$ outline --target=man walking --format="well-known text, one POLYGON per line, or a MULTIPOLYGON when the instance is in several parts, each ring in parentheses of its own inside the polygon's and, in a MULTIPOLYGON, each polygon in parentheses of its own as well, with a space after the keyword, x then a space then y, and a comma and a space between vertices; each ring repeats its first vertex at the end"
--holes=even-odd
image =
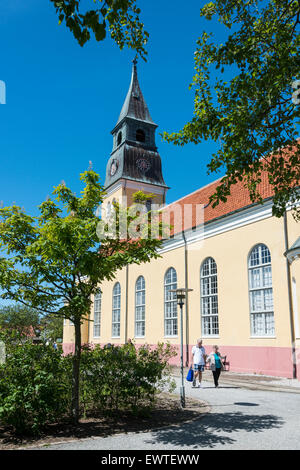
POLYGON ((199 388, 201 388, 202 377, 202 373, 204 370, 206 358, 205 349, 202 345, 202 340, 198 338, 196 346, 193 346, 192 351, 193 360, 194 366, 194 374, 193 387, 196 387, 196 378, 198 377, 199 384, 199 388))

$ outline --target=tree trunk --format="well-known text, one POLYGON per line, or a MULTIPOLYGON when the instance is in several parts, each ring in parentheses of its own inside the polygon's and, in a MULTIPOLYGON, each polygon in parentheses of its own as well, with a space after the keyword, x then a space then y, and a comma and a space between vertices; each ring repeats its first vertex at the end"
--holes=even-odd
POLYGON ((73 363, 72 386, 72 416, 74 424, 78 424, 79 418, 79 389, 80 369, 81 347, 81 325, 79 319, 74 319, 75 335, 75 350, 73 358, 73 363))

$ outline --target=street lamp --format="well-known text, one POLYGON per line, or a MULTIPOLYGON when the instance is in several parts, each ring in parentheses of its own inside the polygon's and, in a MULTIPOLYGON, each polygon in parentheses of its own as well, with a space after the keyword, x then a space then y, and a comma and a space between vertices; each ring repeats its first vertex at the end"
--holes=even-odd
POLYGON ((183 304, 184 306, 186 296, 188 292, 193 291, 193 289, 177 288, 179 289, 170 290, 170 292, 176 292, 177 302, 177 303, 180 307, 181 316, 180 320, 181 340, 181 379, 180 396, 181 404, 182 408, 185 408, 185 389, 184 385, 183 364, 183 304))

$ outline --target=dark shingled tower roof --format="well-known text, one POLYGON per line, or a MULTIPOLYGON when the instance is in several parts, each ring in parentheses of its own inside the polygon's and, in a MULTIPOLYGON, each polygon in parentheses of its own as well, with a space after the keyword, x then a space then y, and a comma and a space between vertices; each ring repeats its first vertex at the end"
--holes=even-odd
POLYGON ((126 117, 130 117, 138 120, 154 124, 149 112, 147 105, 142 94, 138 80, 137 73, 137 63, 134 59, 133 63, 131 80, 128 92, 120 114, 117 122, 116 126, 126 117))
POLYGON ((161 187, 168 189, 163 179, 161 163, 161 158, 157 150, 155 139, 155 133, 157 126, 152 120, 138 81, 136 60, 133 61, 131 80, 128 92, 116 125, 111 132, 114 139, 112 152, 106 168, 106 178, 104 186, 107 188, 120 179, 132 180, 138 182, 146 183, 161 187))

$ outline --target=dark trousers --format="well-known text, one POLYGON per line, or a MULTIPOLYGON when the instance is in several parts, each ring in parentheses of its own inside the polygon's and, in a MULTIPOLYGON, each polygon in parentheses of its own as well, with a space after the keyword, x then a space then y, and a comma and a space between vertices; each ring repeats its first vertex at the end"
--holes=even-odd
POLYGON ((214 379, 215 386, 218 386, 218 382, 221 371, 221 368, 216 368, 216 370, 214 371, 212 371, 214 379))

